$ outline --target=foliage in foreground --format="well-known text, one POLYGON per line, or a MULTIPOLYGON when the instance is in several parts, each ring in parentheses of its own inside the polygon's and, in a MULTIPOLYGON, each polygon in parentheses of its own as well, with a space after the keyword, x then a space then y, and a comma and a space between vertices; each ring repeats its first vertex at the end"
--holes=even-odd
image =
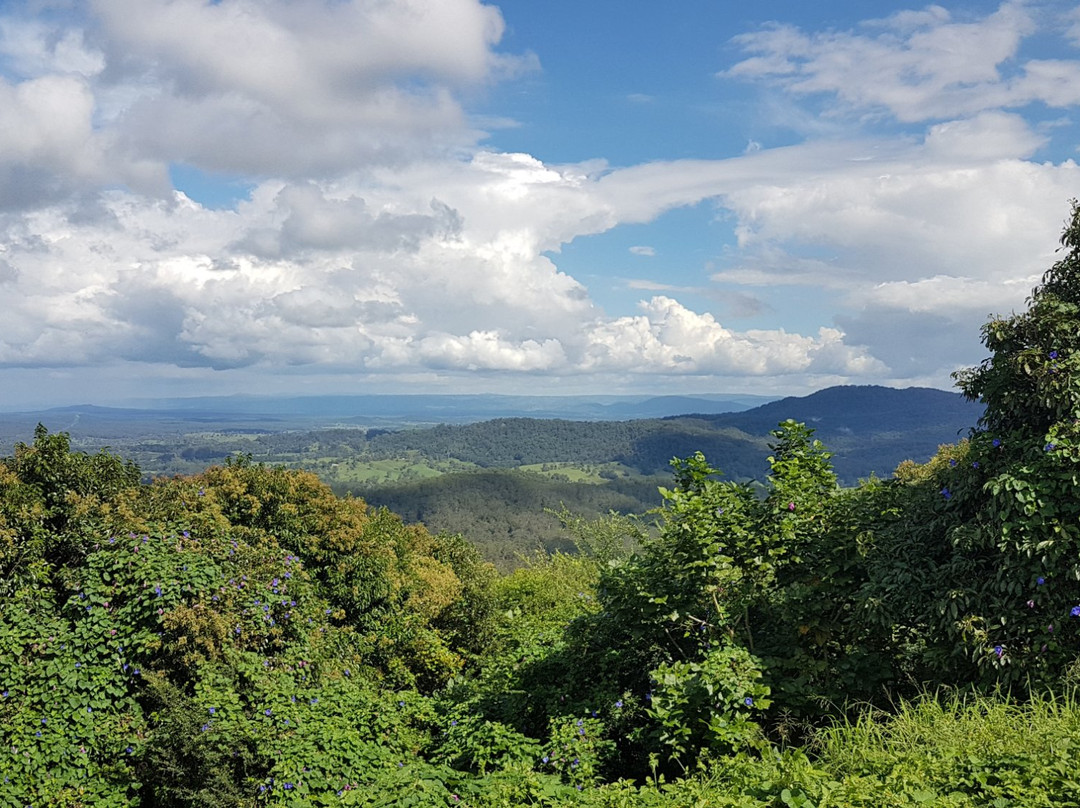
POLYGON ((653 538, 626 516, 587 522, 561 514, 582 552, 541 556, 500 578, 461 537, 432 534, 353 498, 338 498, 312 475, 235 461, 193 477, 139 484, 139 469, 108 454, 71 453, 67 437, 41 430, 0 467, 0 805, 77 806, 440 805, 729 806, 1077 806, 1080 785, 1076 751, 1080 714, 1072 695, 1080 644, 1080 209, 1062 239, 1067 252, 1033 293, 1029 311, 987 324, 983 337, 993 356, 957 378, 965 394, 986 404, 984 419, 966 442, 944 448, 926 465, 904 464, 892 479, 839 488, 826 448, 802 424, 786 421, 774 432, 766 491, 723 481, 700 453, 678 462, 653 538))

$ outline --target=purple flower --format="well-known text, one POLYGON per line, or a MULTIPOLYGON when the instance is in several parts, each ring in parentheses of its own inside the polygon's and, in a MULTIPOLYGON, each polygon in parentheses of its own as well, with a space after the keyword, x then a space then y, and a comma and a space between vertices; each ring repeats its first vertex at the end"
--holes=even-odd
POLYGON ((950 467, 954 467, 958 464, 957 463, 956 459, 952 458, 949 461, 949 465, 950 467))
POLYGON ((1049 452, 1054 450, 1056 445, 1052 442, 1048 442, 1044 447, 1044 451, 1049 452))
POLYGON ((1041 576, 1036 579, 1036 581, 1037 585, 1041 586, 1045 584, 1045 578, 1041 576))
POLYGON ((994 648, 994 652, 1000 659, 1004 654, 1004 648, 1000 645, 996 645, 994 648))
POLYGON ((1080 617, 1080 605, 1072 607, 1070 613, 1072 617, 1080 617))
POLYGON ((1001 440, 995 437, 992 441, 992 447, 997 448, 1001 446, 1001 440))
POLYGON ((750 696, 748 696, 744 698, 744 704, 749 707, 753 706, 754 702, 753 698, 750 696))
POLYGON ((943 487, 940 492, 944 499, 949 500, 953 496, 948 487, 943 487))
POLYGON ((1053 360, 1056 360, 1059 356, 1059 354, 1057 350, 1051 350, 1049 353, 1049 358, 1053 360))
POLYGON ((623 706, 623 701, 620 699, 615 702, 615 707, 620 710, 623 706))

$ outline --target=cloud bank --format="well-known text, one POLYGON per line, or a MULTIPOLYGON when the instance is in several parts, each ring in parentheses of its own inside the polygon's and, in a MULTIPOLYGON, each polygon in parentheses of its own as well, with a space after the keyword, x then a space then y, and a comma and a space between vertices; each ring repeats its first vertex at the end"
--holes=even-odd
MULTIPOLYGON (((680 380, 730 389, 796 390, 839 381, 943 384, 952 369, 976 360, 978 326, 988 313, 1017 308, 1047 265, 1080 175, 1072 158, 1046 159, 1047 149, 1075 132, 1060 121, 1080 104, 1080 58, 1025 58, 1026 40, 1057 29, 1075 50, 1077 23, 1017 1, 960 21, 939 5, 899 13, 846 31, 814 32, 774 23, 728 42, 740 55, 713 80, 739 83, 773 100, 778 119, 761 127, 803 128, 783 146, 755 136, 755 148, 724 159, 671 161, 619 167, 596 161, 568 166, 490 148, 467 111, 470 97, 543 68, 537 56, 500 51, 505 22, 498 9, 472 0, 224 1, 93 0, 65 14, 31 16, 9 9, 0 21, 0 254, 0 372, 15 380, 46 368, 59 385, 90 377, 112 380, 136 367, 147 385, 279 377, 475 386, 494 382, 527 387, 540 375, 573 389, 651 389, 680 380), (760 302, 814 288, 832 302, 811 327, 736 328, 673 291, 641 299, 633 311, 605 311, 582 281, 559 269, 559 249, 572 242, 705 201, 733 223, 734 245, 711 260, 713 293, 755 313, 776 308, 760 302), (170 171, 180 165, 251 189, 232 206, 207 207, 173 188, 170 171)), ((659 249, 630 246, 628 261, 660 261, 659 249)))

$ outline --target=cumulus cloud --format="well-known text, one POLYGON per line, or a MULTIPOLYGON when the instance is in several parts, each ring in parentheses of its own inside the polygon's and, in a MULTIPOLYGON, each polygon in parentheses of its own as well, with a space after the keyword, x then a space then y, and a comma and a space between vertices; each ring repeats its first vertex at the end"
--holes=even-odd
POLYGON ((340 3, 233 0, 213 4, 184 0, 99 0, 96 5, 101 46, 121 76, 117 83, 147 86, 118 117, 130 148, 150 158, 189 162, 218 171, 295 176, 328 175, 361 162, 399 163, 418 154, 447 151, 472 144, 475 140, 454 89, 487 82, 527 65, 528 59, 500 54, 495 49, 504 29, 498 9, 470 0, 373 3, 356 0, 340 3))
POLYGON ((667 296, 658 296, 641 304, 643 315, 615 319, 597 323, 590 331, 584 361, 584 369, 619 370, 638 372, 669 372, 676 369, 690 374, 741 375, 768 375, 799 373, 837 373, 856 375, 885 371, 885 367, 861 350, 845 345, 840 330, 823 328, 816 337, 808 337, 779 330, 752 330, 740 333, 724 327, 709 313, 695 313, 667 296))

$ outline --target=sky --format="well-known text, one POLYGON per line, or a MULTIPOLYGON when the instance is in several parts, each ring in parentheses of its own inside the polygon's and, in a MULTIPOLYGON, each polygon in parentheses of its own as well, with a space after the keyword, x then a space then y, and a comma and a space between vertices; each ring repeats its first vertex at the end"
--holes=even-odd
POLYGON ((1019 311, 1054 256, 1072 198, 1080 195, 1080 4, 1058 0, 916 4, 870 0, 723 2, 719 0, 506 0, 25 0, 0 3, 0 409, 191 395, 423 393, 802 395, 837 383, 952 388, 950 373, 984 359, 979 327, 991 316, 1019 311))

